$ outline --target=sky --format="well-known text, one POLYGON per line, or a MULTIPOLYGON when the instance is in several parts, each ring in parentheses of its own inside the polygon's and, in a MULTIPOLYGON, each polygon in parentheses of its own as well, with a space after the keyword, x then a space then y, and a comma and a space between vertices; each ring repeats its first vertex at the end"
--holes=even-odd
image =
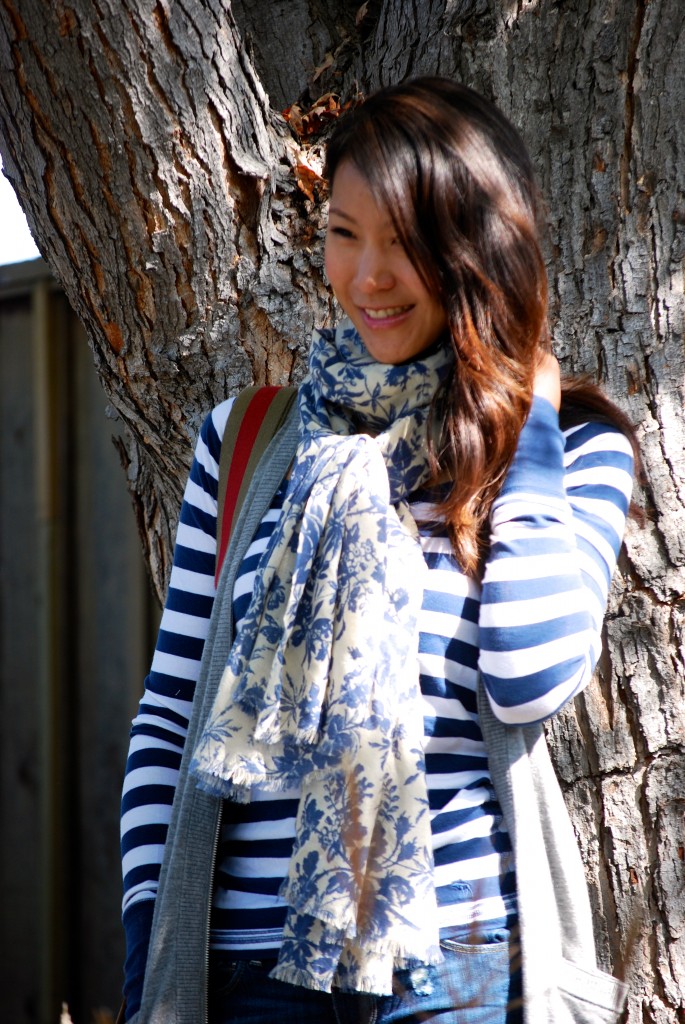
POLYGON ((31 236, 25 217, 19 205, 9 181, 0 172, 0 265, 24 261, 36 258, 40 255, 31 236))

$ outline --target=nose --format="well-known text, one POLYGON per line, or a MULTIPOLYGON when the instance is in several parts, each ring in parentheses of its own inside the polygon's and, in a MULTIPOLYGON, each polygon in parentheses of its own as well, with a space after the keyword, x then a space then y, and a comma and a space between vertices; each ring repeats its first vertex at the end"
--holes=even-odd
POLYGON ((387 261, 387 256, 378 246, 366 245, 360 253, 355 275, 355 286, 362 294, 369 294, 381 290, 387 290, 393 287, 395 282, 394 275, 387 261))

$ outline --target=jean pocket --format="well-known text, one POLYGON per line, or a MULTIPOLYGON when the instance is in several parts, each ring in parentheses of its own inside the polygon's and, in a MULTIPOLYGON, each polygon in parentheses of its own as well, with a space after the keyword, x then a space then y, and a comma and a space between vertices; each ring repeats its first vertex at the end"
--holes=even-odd
POLYGON ((470 941, 460 941, 456 939, 443 939, 440 944, 444 955, 444 961, 441 969, 443 985, 449 993, 455 1010, 488 1006, 495 1012, 491 1020, 505 1020, 507 1013, 520 998, 520 974, 517 950, 510 941, 509 932, 504 928, 493 932, 482 934, 470 941))

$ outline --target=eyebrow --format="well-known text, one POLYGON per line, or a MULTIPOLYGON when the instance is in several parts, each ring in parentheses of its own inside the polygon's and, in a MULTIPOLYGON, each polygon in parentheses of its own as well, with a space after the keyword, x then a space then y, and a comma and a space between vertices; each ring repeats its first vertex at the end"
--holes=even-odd
POLYGON ((349 221, 355 222, 355 218, 351 215, 342 210, 336 206, 329 206, 329 214, 335 214, 349 221))
MULTIPOLYGON (((334 205, 329 205, 329 218, 332 214, 338 216, 353 224, 359 223, 357 218, 334 205)), ((388 217, 384 225, 388 229, 394 229, 394 226, 392 222, 392 218, 388 217)))

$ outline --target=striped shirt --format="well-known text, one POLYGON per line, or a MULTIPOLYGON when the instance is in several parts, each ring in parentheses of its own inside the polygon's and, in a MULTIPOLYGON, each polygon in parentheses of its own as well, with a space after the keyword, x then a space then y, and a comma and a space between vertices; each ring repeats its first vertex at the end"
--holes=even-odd
MULTIPOLYGON (((504 486, 492 509, 490 549, 481 584, 463 574, 456 562, 445 529, 428 524, 432 508, 427 494, 416 493, 411 503, 429 572, 419 625, 419 663, 436 883, 441 928, 503 921, 516 904, 509 841, 492 787, 476 709, 476 679, 481 671, 495 713, 506 723, 521 724, 548 718, 589 681, 600 650, 600 630, 632 488, 632 456, 629 441, 614 427, 591 422, 561 433, 553 407, 536 398, 504 486)), ((182 507, 169 590, 152 667, 133 727, 122 806, 124 921, 135 905, 155 898, 171 804, 214 594, 218 460, 230 402, 218 406, 203 424, 182 507)), ((277 948, 286 911, 277 893, 286 874, 294 833, 298 793, 256 793, 251 803, 225 805, 215 885, 211 945, 253 955, 277 948)), ((277 520, 282 499, 280 490, 262 521, 238 573, 233 595, 236 622, 245 614, 258 564, 277 520)))

